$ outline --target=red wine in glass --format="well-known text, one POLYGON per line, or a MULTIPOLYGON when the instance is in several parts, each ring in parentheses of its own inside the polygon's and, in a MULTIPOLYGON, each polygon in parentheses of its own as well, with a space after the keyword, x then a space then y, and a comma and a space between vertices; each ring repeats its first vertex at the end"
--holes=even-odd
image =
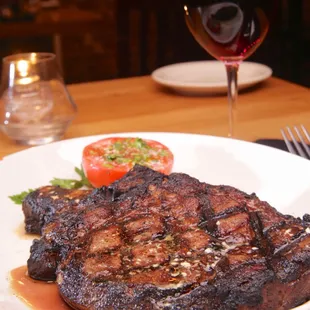
POLYGON ((234 127, 235 109, 238 91, 237 82, 237 74, 240 63, 254 52, 260 45, 263 41, 268 31, 269 25, 268 19, 263 8, 263 0, 185 0, 184 3, 184 9, 186 22, 189 29, 196 40, 204 49, 217 59, 223 61, 226 67, 228 82, 229 122, 229 136, 233 136, 234 132, 234 127))

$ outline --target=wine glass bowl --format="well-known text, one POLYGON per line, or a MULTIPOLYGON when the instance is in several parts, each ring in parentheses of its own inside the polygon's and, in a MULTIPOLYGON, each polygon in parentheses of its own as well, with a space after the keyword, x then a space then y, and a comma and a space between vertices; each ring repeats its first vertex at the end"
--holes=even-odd
POLYGON ((46 53, 29 53, 25 54, 17 54, 3 58, 2 79, 2 84, 0 90, 0 128, 8 137, 20 144, 33 145, 45 144, 60 139, 63 135, 75 116, 77 109, 65 85, 61 74, 58 68, 56 58, 54 54, 46 53))
MULTIPOLYGON (((267 33, 269 27, 269 23, 264 11, 259 8, 255 8, 248 4, 243 6, 228 1, 226 2, 213 3, 209 5, 193 7, 184 5, 186 22, 189 29, 201 46, 214 57, 220 60, 231 61, 240 61, 247 58, 257 49, 264 39, 267 33)), ((201 1, 206 3, 209 1, 201 1)))
POLYGON ((229 136, 234 136, 234 124, 237 96, 238 92, 237 79, 237 74, 240 63, 251 55, 258 48, 265 38, 268 31, 269 25, 268 19, 261 5, 262 0, 242 0, 238 1, 230 0, 225 1, 221 0, 188 0, 184 2, 184 10, 186 23, 190 31, 198 43, 211 55, 225 64, 227 73, 228 85, 229 117, 229 136))

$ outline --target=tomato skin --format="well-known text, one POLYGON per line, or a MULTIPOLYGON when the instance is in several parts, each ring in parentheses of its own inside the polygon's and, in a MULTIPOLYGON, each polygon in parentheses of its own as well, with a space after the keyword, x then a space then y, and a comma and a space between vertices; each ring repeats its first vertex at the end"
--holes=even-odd
POLYGON ((171 172, 173 165, 174 157, 171 151, 164 145, 156 141, 137 138, 112 137, 110 138, 103 139, 86 146, 83 151, 82 164, 85 174, 91 184, 95 187, 107 186, 108 185, 124 176, 136 163, 143 165, 165 174, 169 174, 171 172), (136 161, 136 157, 141 157, 144 161, 141 163, 136 161), (121 147, 120 150, 115 150, 116 145, 121 147), (131 159, 135 157, 135 161, 131 159), (121 163, 117 163, 120 159, 121 163))

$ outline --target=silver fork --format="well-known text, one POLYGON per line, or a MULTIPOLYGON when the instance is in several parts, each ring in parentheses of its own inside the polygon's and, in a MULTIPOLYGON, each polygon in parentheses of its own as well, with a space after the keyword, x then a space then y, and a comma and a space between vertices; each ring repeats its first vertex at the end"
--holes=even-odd
POLYGON ((288 126, 283 129, 281 129, 281 133, 287 147, 290 153, 297 155, 298 155, 307 159, 310 159, 310 149, 308 144, 310 144, 310 136, 308 132, 304 126, 300 125, 301 126, 294 126, 292 130, 289 126, 288 128, 288 126))

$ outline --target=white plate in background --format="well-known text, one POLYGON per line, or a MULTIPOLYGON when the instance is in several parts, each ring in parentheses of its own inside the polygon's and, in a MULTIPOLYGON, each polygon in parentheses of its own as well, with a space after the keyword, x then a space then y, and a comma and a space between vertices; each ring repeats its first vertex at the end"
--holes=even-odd
MULTIPOLYGON (((200 61, 179 63, 170 65, 156 69, 151 75, 154 81, 161 85, 169 88, 181 94, 188 95, 200 95, 226 93, 227 91, 227 79, 225 66, 222 62, 214 60, 216 61, 200 61)), ((244 89, 268 79, 272 74, 272 69, 265 65, 257 63, 244 61, 240 65, 238 78, 239 90, 244 89)))

